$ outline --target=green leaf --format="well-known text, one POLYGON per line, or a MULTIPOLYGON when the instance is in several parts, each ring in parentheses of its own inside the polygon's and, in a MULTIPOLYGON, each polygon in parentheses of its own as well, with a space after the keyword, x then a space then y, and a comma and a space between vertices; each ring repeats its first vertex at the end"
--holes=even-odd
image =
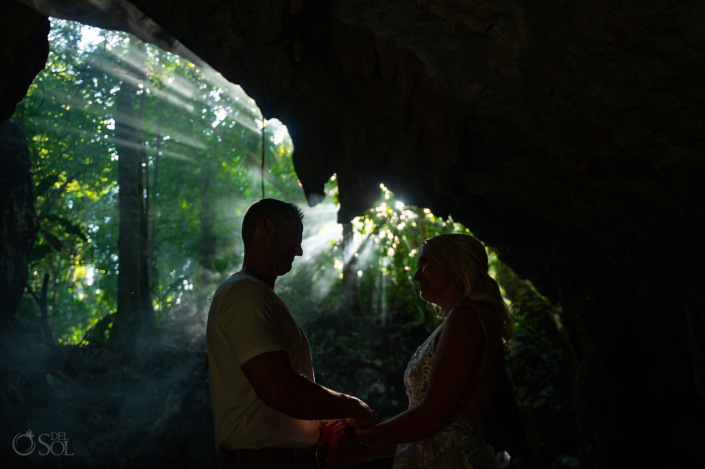
POLYGON ((54 214, 50 214, 45 218, 59 224, 64 227, 64 228, 67 233, 76 235, 84 241, 87 241, 87 235, 81 230, 80 226, 70 221, 63 217, 54 214))
POLYGON ((214 266, 216 270, 220 273, 222 273, 227 269, 228 265, 229 264, 227 259, 223 259, 217 258, 214 261, 214 266))
POLYGON ((40 181, 35 190, 35 197, 39 197, 45 194, 48 189, 54 186, 54 184, 59 180, 59 176, 55 174, 52 174, 45 177, 40 181))
POLYGON ((63 246, 62 242, 59 240, 57 236, 43 229, 40 229, 40 230, 44 237, 51 247, 55 249, 57 251, 61 251, 61 250, 63 246))
POLYGON ((86 341, 93 343, 102 343, 106 341, 108 337, 106 336, 105 331, 109 329, 114 318, 114 315, 109 313, 98 321, 95 325, 88 330, 86 334, 86 341))
POLYGON ((65 220, 64 226, 66 230, 67 233, 76 235, 77 236, 84 241, 87 241, 88 239, 87 235, 82 231, 78 225, 72 223, 67 220, 65 220))
POLYGON ((29 261, 30 263, 34 262, 43 258, 51 252, 51 246, 47 244, 35 244, 32 250, 29 261))

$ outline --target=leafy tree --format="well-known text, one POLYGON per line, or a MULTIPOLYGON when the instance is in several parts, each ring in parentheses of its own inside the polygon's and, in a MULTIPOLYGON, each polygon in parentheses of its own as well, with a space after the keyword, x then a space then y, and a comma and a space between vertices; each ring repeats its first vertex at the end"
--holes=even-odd
MULTIPOLYGON (((99 31, 97 41, 87 44, 82 38, 86 28, 76 23, 53 20, 50 57, 45 71, 38 76, 13 119, 21 125, 30 142, 41 234, 33 254, 28 292, 23 304, 25 317, 34 317, 40 308, 62 343, 103 342, 109 335, 117 307, 117 276, 135 261, 139 275, 129 274, 124 278, 150 279, 148 283, 125 288, 129 291, 145 290, 133 307, 142 310, 155 309, 160 324, 190 297, 206 299, 208 290, 241 260, 232 240, 246 206, 258 197, 261 150, 261 116, 250 97, 218 75, 149 45, 142 44, 121 33, 99 31), (119 180, 117 167, 133 156, 132 173, 133 216, 119 216, 120 197, 126 195, 128 184, 119 180), (120 256, 116 240, 135 234, 131 253, 120 256), (120 219, 136 222, 118 237, 120 219), (196 278, 207 283, 194 290, 196 278), (46 290, 42 288, 45 272, 49 277, 46 290)), ((290 157, 293 147, 284 127, 274 120, 266 128, 268 170, 266 187, 268 195, 286 198, 299 191, 290 157)))
MULTIPOLYGON (((55 46, 50 52, 46 70, 37 77, 23 103, 18 106, 15 121, 22 126, 29 141, 32 154, 37 211, 41 226, 41 236, 33 252, 28 290, 43 293, 37 298, 40 309, 46 309, 55 330, 59 331, 60 340, 80 341, 85 326, 95 322, 109 311, 108 299, 100 289, 86 288, 93 284, 93 266, 102 263, 96 248, 95 234, 100 227, 96 222, 103 207, 98 208, 99 200, 114 197, 116 175, 109 158, 101 158, 111 147, 104 137, 105 125, 100 115, 113 105, 110 90, 113 84, 101 71, 108 60, 104 50, 97 50, 78 60, 72 52, 79 48, 80 25, 62 22, 51 31, 55 46), (45 290, 43 280, 47 274, 49 279, 45 290), (94 66, 86 61, 89 56, 94 66)), ((33 309, 32 300, 26 300, 25 305, 29 312, 33 309)), ((109 244, 103 253, 110 255, 109 244)))

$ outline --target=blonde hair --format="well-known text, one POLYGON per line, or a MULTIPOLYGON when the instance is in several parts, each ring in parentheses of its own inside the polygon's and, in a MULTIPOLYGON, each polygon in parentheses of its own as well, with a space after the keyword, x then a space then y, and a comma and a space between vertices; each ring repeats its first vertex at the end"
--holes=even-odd
POLYGON ((514 336, 513 326, 514 322, 511 310, 504 301, 498 283, 488 274, 489 262, 487 253, 481 242, 474 237, 466 234, 443 234, 425 240, 423 244, 424 254, 436 262, 443 273, 447 275, 460 294, 458 304, 462 304, 466 300, 482 303, 492 310, 501 327, 503 341, 506 346, 510 345, 514 336))

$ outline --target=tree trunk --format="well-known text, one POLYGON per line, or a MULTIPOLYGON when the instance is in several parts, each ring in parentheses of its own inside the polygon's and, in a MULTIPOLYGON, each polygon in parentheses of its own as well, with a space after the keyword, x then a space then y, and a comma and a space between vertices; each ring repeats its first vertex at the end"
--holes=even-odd
POLYGON ((53 344, 53 334, 49 325, 48 318, 48 303, 47 299, 48 295, 48 288, 50 276, 46 272, 43 277, 42 287, 39 299, 39 303, 41 315, 41 320, 42 326, 46 339, 48 343, 53 344))
POLYGON ((143 329, 142 313, 141 278, 141 250, 142 194, 140 190, 142 174, 141 166, 142 160, 141 152, 138 145, 139 137, 135 116, 135 107, 137 87, 133 80, 144 80, 146 71, 135 66, 140 60, 139 47, 135 44, 136 39, 131 37, 128 55, 125 64, 126 74, 123 80, 116 102, 115 129, 115 143, 119 158, 118 162, 119 204, 119 229, 118 248, 119 258, 117 311, 110 336, 110 342, 116 348, 123 350, 129 354, 134 351, 134 345, 141 341, 143 329))
POLYGON ((151 209, 148 214, 148 219, 151 225, 149 236, 149 240, 151 263, 150 278, 155 287, 156 296, 159 308, 161 311, 161 296, 159 292, 160 281, 158 255, 158 246, 156 242, 157 236, 157 217, 156 202, 158 195, 158 183, 160 156, 160 151, 162 123, 162 119, 160 115, 157 124, 157 128, 155 150, 153 160, 153 171, 151 191, 153 203, 151 209))
POLYGON ((211 188, 213 176, 213 169, 211 169, 206 176, 202 189, 201 196, 201 206, 200 221, 202 241, 201 248, 201 266, 206 269, 212 271, 214 267, 216 250, 214 230, 214 207, 212 199, 211 188))
POLYGON ((358 280, 356 265, 356 258, 353 251, 353 240, 354 236, 352 223, 343 223, 343 237, 342 250, 344 266, 342 270, 343 276, 342 285, 343 291, 340 308, 352 314, 357 314, 360 310, 357 292, 358 280))
MULTIPOLYGON (((147 338, 152 338, 155 331, 154 310, 151 297, 150 270, 149 217, 149 164, 147 154, 147 149, 142 140, 142 161, 144 170, 140 177, 141 214, 140 225, 140 300, 142 308, 142 316, 143 332, 147 338)), ((143 91, 141 98, 140 112, 137 129, 141 132, 145 108, 145 101, 146 95, 143 91)))
MULTIPOLYGON (((197 278, 200 285, 205 286, 212 283, 215 273, 216 241, 216 236, 214 232, 215 218, 212 191, 212 187, 214 176, 216 169, 216 150, 211 153, 212 159, 204 180, 200 196, 201 201, 200 220, 200 224, 201 236, 199 250, 199 262, 197 268, 197 278)), ((202 302, 206 300, 206 296, 198 295, 198 308, 207 308, 207 304, 202 302)))

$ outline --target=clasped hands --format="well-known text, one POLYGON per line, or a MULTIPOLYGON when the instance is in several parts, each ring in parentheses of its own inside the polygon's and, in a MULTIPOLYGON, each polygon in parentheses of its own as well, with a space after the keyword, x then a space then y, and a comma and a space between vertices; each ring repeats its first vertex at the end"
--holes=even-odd
POLYGON ((322 423, 318 447, 328 445, 329 456, 323 465, 325 467, 333 467, 341 465, 350 466, 354 465, 361 461, 371 460, 371 448, 361 444, 356 436, 356 432, 365 428, 359 422, 354 419, 345 419, 343 420, 335 420, 322 423))

